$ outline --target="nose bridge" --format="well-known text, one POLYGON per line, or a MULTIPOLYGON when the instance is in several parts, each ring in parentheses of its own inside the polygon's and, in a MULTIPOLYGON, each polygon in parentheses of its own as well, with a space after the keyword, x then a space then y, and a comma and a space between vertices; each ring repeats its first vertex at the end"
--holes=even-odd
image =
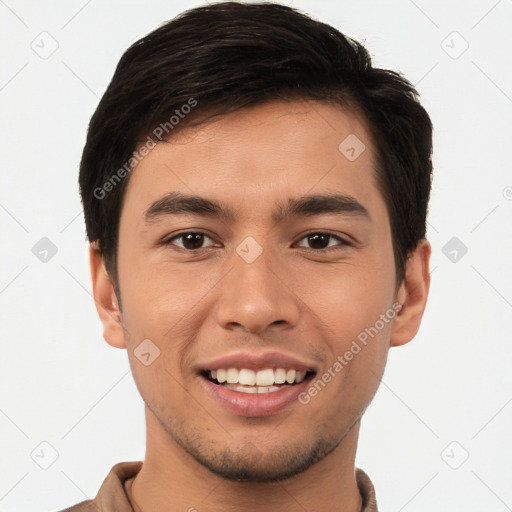
POLYGON ((247 237, 238 246, 232 256, 231 270, 222 282, 217 310, 218 322, 223 328, 231 328, 241 326, 251 332, 260 332, 272 324, 278 323, 289 326, 295 324, 299 318, 298 301, 279 274, 279 265, 277 261, 275 252, 269 248, 265 248, 252 237, 247 237))

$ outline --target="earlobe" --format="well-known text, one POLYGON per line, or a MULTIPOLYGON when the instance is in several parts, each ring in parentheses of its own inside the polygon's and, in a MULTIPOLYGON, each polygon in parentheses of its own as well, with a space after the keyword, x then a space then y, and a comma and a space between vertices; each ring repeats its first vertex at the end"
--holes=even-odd
POLYGON ((89 254, 91 275, 92 279, 93 295, 97 311, 103 326, 103 335, 105 340, 112 346, 118 348, 126 348, 126 346, 119 307, 113 284, 105 268, 102 252, 100 250, 97 243, 94 242, 89 245, 89 254))
POLYGON ((391 335, 391 346, 398 346, 406 344, 413 339, 418 332, 428 296, 430 284, 430 271, 429 266, 431 251, 431 247, 429 243, 426 239, 421 239, 415 250, 409 257, 407 261, 404 281, 402 283, 397 294, 397 300, 402 306, 402 308, 395 318, 393 324, 391 335))

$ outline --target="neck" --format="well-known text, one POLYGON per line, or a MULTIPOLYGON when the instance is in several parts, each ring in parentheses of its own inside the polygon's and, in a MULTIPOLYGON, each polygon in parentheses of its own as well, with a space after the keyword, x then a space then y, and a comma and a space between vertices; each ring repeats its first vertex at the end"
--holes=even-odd
POLYGON ((135 478, 127 484, 128 495, 136 512, 166 512, 216 510, 227 512, 251 511, 262 512, 272 508, 285 512, 303 509, 321 512, 360 512, 362 504, 361 496, 355 478, 355 455, 360 421, 355 423, 340 443, 331 453, 302 473, 284 481, 267 483, 238 482, 225 479, 209 471, 181 448, 165 431, 153 414, 146 407, 146 423, 147 433, 146 454, 142 468, 135 478))

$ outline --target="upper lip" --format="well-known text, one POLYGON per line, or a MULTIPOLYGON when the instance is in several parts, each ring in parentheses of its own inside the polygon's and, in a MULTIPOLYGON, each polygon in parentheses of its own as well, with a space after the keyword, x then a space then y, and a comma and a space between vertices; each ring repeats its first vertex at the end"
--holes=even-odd
POLYGON ((243 369, 251 369, 255 371, 267 368, 277 368, 294 369, 300 371, 314 371, 316 374, 316 366, 310 362, 296 358, 296 357, 279 352, 273 351, 268 351, 260 353, 250 352, 245 351, 233 353, 216 358, 197 365, 197 371, 202 372, 212 370, 232 368, 243 369))

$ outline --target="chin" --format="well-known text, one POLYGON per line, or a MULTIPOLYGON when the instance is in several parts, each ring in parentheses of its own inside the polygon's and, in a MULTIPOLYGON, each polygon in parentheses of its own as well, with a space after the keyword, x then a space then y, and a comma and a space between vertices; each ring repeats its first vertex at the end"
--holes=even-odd
POLYGON ((237 449, 227 448, 216 451, 212 449, 204 452, 201 447, 189 442, 185 439, 181 439, 180 445, 199 463, 212 473, 227 480, 242 482, 263 483, 282 481, 289 479, 307 470, 325 457, 336 448, 338 443, 332 440, 318 439, 309 445, 295 442, 292 446, 281 446, 269 449, 269 453, 264 453, 251 442, 237 449))

